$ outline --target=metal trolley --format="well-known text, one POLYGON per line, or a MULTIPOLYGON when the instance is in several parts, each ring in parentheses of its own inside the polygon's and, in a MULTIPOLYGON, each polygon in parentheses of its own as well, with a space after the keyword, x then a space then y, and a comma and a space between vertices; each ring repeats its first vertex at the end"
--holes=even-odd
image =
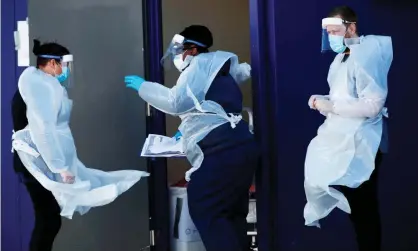
POLYGON ((250 190, 249 211, 249 213, 247 217, 247 226, 248 226, 247 231, 247 235, 249 238, 250 243, 251 241, 251 249, 252 251, 256 251, 258 250, 257 239, 257 222, 256 205, 255 190, 255 186, 253 185, 250 190))
MULTIPOLYGON (((257 238, 257 219, 256 208, 255 187, 255 180, 254 178, 253 184, 250 189, 249 194, 249 213, 247 217, 247 235, 251 244, 251 250, 254 251, 258 251, 257 238)), ((248 115, 248 119, 249 129, 251 133, 254 133, 254 125, 253 114, 252 109, 248 107, 244 107, 242 112, 246 112, 248 115)))

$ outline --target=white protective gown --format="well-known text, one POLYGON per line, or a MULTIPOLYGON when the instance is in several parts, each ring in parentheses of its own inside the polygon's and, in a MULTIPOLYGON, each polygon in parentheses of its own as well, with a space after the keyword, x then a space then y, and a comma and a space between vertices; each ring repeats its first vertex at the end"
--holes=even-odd
POLYGON ((331 100, 334 104, 332 113, 324 114, 327 120, 319 127, 317 136, 309 143, 305 163, 305 180, 304 184, 307 201, 304 211, 305 224, 309 226, 319 226, 318 221, 327 216, 336 206, 347 213, 351 212, 348 201, 343 194, 330 186, 337 185, 355 188, 369 179, 374 169, 375 159, 380 143, 382 135, 382 116, 388 116, 384 106, 388 92, 387 81, 388 72, 392 61, 393 55, 391 38, 383 36, 368 36, 361 37, 360 44, 350 46, 350 55, 346 61, 342 62, 344 54, 338 54, 329 68, 328 81, 330 89, 329 95, 323 97, 331 100))
POLYGON ((230 60, 230 74, 235 79, 238 84, 250 78, 250 66, 245 63, 239 64, 238 58, 235 54, 223 51, 215 51, 217 52, 203 53, 193 58, 190 64, 181 74, 175 86, 171 89, 157 83, 149 82, 144 82, 141 86, 138 92, 141 98, 157 109, 165 113, 180 117, 182 121, 179 130, 183 136, 185 153, 192 167, 186 174, 185 180, 189 181, 191 174, 201 166, 204 158, 203 153, 197 143, 207 135, 214 129, 226 123, 230 123, 233 129, 240 121, 243 116, 234 114, 226 114, 222 106, 215 102, 205 100, 205 96, 218 73, 227 61, 230 60))
POLYGON ((121 194, 126 191, 143 177, 148 176, 148 173, 134 170, 126 170, 107 172, 88 168, 78 159, 73 137, 69 125, 70 116, 73 102, 68 98, 66 89, 61 86, 57 79, 34 67, 29 67, 21 75, 18 84, 19 91, 27 106, 28 126, 24 129, 14 133, 12 145, 27 169, 47 190, 51 191, 61 208, 61 215, 71 219, 74 212, 85 213, 92 207, 102 206, 112 202, 121 194), (75 175, 75 184, 64 184, 59 173, 66 169, 75 175))

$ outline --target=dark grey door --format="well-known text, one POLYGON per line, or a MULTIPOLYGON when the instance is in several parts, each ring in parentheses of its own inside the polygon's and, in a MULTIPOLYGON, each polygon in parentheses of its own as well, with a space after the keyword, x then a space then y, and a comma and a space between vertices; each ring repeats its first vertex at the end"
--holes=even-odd
MULTIPOLYGON (((88 167, 109 171, 124 169, 146 170, 146 161, 138 155, 145 138, 146 123, 145 118, 145 104, 135 92, 124 87, 123 77, 128 74, 143 74, 143 47, 142 0, 29 0, 29 13, 30 37, 36 37, 43 41, 56 41, 68 47, 74 57, 75 86, 68 92, 74 103, 71 124, 80 160, 88 167)), ((94 208, 84 216, 75 216, 73 220, 65 220, 53 250, 62 251, 137 251, 149 244, 149 223, 147 178, 141 181, 111 204, 98 208, 94 208)))

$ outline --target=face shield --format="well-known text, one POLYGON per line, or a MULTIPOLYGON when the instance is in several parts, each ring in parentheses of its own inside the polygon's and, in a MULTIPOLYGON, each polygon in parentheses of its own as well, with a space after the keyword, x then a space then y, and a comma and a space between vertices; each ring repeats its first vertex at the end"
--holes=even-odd
POLYGON ((58 80, 64 87, 68 88, 72 87, 74 83, 73 78, 74 74, 73 73, 73 55, 68 54, 68 55, 61 56, 47 55, 39 55, 38 57, 50 59, 54 59, 58 62, 60 62, 60 65, 62 70, 61 74, 54 75, 58 80))
POLYGON ((182 62, 183 64, 186 62, 183 62, 182 55, 188 48, 185 48, 184 45, 186 43, 190 43, 200 47, 207 47, 207 46, 199 42, 193 40, 187 39, 183 36, 178 34, 176 34, 173 38, 168 47, 164 55, 160 61, 164 68, 168 68, 169 70, 173 64, 174 63, 176 67, 180 70, 182 62))
POLYGON ((62 73, 57 77, 61 84, 65 87, 69 88, 74 86, 74 74, 73 59, 73 55, 64 55, 62 58, 61 62, 62 68, 62 73))
MULTIPOLYGON (((346 24, 347 25, 355 22, 349 22, 344 20, 340 18, 324 18, 322 21, 322 35, 321 52, 324 53, 329 51, 333 51, 337 53, 343 53, 347 47, 345 42, 346 38, 345 37, 347 30, 346 24)), ((352 42, 355 43, 354 39, 352 42)))

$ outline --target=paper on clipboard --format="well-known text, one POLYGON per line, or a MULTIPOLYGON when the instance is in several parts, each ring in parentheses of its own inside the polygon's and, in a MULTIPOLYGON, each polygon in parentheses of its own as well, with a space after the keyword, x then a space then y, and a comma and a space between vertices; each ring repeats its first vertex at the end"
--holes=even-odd
POLYGON ((150 134, 145 141, 141 154, 142 157, 184 157, 185 155, 183 148, 183 139, 181 138, 178 140, 165 136, 160 135, 150 134))

